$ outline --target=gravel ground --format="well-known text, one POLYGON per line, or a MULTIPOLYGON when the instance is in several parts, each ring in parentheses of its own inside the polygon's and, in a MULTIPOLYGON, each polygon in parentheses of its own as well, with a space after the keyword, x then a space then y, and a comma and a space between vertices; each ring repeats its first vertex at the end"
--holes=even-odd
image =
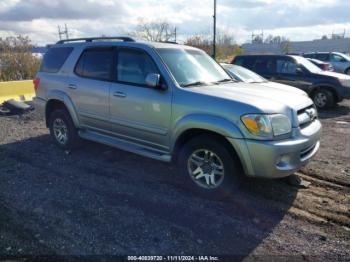
POLYGON ((20 116, 0 117, 0 255, 22 256, 31 255, 159 255, 171 254, 214 255, 239 255, 250 258, 265 258, 283 255, 291 259, 346 260, 350 255, 350 101, 345 101, 332 110, 319 114, 324 127, 320 152, 313 161, 296 175, 312 184, 306 189, 294 186, 284 180, 263 180, 249 179, 228 198, 221 201, 210 200, 191 193, 173 166, 98 144, 85 142, 82 147, 68 154, 53 145, 43 121, 33 112, 20 116))

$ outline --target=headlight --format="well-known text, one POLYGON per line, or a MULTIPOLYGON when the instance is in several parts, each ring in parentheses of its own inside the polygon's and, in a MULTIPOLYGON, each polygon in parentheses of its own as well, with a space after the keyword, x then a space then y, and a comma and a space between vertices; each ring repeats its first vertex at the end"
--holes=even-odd
POLYGON ((346 87, 350 88, 350 80, 341 79, 339 80, 341 84, 342 85, 346 87))
POLYGON ((263 138, 273 138, 273 136, 279 136, 285 134, 291 133, 291 123, 288 117, 284 115, 280 114, 265 115, 263 114, 249 114, 241 117, 241 119, 245 126, 249 131, 251 133, 255 136, 263 138))

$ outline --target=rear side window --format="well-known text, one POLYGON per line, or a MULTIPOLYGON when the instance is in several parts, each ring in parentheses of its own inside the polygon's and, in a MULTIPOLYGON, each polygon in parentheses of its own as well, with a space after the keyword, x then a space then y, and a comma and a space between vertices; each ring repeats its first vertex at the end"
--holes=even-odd
POLYGON ((71 47, 64 47, 60 48, 51 48, 45 53, 43 61, 41 65, 40 71, 42 72, 53 73, 58 72, 61 68, 74 48, 71 47))
POLYGON ((253 65, 252 66, 253 71, 257 72, 258 73, 272 73, 275 71, 274 68, 274 60, 273 58, 263 57, 257 57, 253 65))
POLYGON ((242 66, 247 68, 252 69, 253 63, 254 65, 255 57, 251 56, 243 56, 241 57, 236 57, 234 60, 234 64, 242 66))
POLYGON ((329 54, 315 54, 314 57, 315 58, 322 61, 329 61, 329 54))
POLYGON ((85 50, 81 56, 75 68, 75 73, 82 77, 91 78, 99 80, 111 80, 112 67, 113 61, 113 53, 112 49, 108 48, 109 49, 97 49, 85 50))

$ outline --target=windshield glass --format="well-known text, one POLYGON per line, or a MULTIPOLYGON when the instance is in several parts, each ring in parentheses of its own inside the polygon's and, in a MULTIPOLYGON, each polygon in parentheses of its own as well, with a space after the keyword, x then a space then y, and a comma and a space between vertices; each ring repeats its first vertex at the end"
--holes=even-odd
POLYGON ((168 48, 170 49, 162 48, 158 48, 157 51, 167 66, 179 85, 183 87, 193 85, 202 85, 221 82, 230 81, 231 79, 227 73, 209 56, 203 51, 199 50, 176 48, 168 48))
POLYGON ((295 57, 295 58, 299 64, 303 65, 309 72, 313 73, 317 73, 323 70, 321 70, 321 69, 311 62, 305 58, 303 57, 295 57))
POLYGON ((254 72, 249 70, 245 68, 240 66, 230 65, 224 65, 223 67, 227 70, 233 74, 233 76, 236 76, 244 82, 253 83, 257 83, 266 82, 267 80, 262 77, 254 72))

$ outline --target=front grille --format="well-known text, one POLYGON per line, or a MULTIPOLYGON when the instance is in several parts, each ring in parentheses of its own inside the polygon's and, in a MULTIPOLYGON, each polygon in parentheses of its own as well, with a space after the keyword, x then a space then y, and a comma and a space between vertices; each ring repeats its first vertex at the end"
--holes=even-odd
POLYGON ((313 105, 307 107, 297 111, 298 121, 300 129, 301 128, 303 128, 307 126, 317 119, 317 111, 315 106, 313 105))

